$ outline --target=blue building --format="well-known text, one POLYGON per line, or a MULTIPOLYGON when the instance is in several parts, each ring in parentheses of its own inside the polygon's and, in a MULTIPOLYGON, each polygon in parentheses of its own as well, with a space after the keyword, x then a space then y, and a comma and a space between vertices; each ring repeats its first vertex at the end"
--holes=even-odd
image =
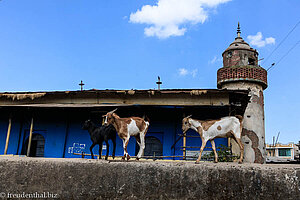
MULTIPOLYGON (((150 120, 150 126, 146 136, 146 143, 145 156, 175 156, 192 155, 199 151, 201 143, 200 137, 182 137, 181 124, 182 117, 192 114, 193 118, 205 120, 218 118, 230 115, 243 114, 249 101, 248 90, 226 90, 211 89, 207 90, 185 89, 175 89, 171 90, 94 90, 72 91, 44 92, 9 93, 0 93, 0 151, 6 154, 26 155, 30 143, 30 151, 29 156, 40 157, 72 158, 81 156, 74 154, 88 153, 91 142, 88 132, 82 129, 82 125, 85 120, 90 119, 101 126, 102 120, 102 115, 118 107, 117 113, 120 117, 141 116, 147 115, 150 120), (32 130, 32 137, 31 142, 29 137, 32 130)), ((137 155, 138 149, 135 139, 131 137, 128 148, 128 152, 132 156, 137 155)), ((123 147, 121 139, 117 137, 116 156, 123 156, 123 147)), ((229 144, 226 138, 215 140, 217 146, 229 144)), ((189 130, 186 136, 200 136, 195 131, 189 130)), ((98 155, 98 146, 94 148, 94 153, 98 155)), ((208 142, 206 150, 210 150, 210 142, 208 142)), ((103 154, 107 151, 104 145, 103 154)), ((112 142, 109 150, 112 152, 112 142)))

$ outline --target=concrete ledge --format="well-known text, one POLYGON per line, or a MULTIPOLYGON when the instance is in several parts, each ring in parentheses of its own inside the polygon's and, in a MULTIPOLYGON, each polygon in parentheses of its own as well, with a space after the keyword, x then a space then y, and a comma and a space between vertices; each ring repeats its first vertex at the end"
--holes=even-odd
POLYGON ((0 195, 7 197, 8 194, 56 194, 61 199, 104 199, 108 198, 117 199, 269 199, 300 199, 300 165, 269 165, 249 164, 223 163, 202 163, 197 165, 191 162, 143 161, 138 162, 134 161, 127 162, 115 161, 110 162, 104 161, 81 159, 57 159, 35 158, 6 157, 0 156, 0 195))

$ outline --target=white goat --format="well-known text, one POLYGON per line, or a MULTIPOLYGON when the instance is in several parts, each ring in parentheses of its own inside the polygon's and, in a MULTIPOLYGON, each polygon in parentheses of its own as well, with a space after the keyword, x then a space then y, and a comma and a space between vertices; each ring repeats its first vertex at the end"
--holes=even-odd
POLYGON ((218 162, 218 156, 216 150, 214 139, 216 138, 233 137, 238 144, 240 148, 240 158, 239 163, 243 162, 244 147, 241 141, 242 124, 243 118, 241 115, 224 117, 218 120, 212 120, 204 121, 200 120, 192 119, 190 114, 190 116, 186 117, 182 120, 182 130, 184 133, 190 128, 198 132, 202 140, 202 144, 199 156, 196 163, 200 163, 202 153, 208 140, 210 140, 212 145, 213 150, 215 155, 215 159, 214 162, 218 162))

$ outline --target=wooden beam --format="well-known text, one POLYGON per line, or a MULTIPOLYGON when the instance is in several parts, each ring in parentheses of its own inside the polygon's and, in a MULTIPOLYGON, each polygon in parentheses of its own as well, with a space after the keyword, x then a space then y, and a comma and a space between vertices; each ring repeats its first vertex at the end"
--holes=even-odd
POLYGON ((10 115, 9 120, 8 128, 7 132, 6 143, 4 153, 5 156, 7 153, 9 141, 11 130, 11 120, 12 122, 11 117, 10 115))
POLYGON ((27 153, 27 157, 29 157, 30 153, 31 143, 32 139, 33 127, 33 116, 31 120, 30 132, 28 144, 27 153))
POLYGON ((183 152, 183 156, 185 160, 186 158, 186 133, 184 133, 183 136, 183 148, 184 146, 183 152))

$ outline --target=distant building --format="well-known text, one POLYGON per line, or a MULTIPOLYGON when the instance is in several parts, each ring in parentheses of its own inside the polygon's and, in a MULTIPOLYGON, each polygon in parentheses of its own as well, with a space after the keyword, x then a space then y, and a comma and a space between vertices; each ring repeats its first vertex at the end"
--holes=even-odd
POLYGON ((267 156, 267 162, 284 162, 291 161, 295 160, 297 153, 299 157, 299 153, 298 146, 293 143, 288 143, 290 144, 277 144, 273 146, 273 145, 266 144, 267 156))
POLYGON ((296 159, 300 161, 300 140, 297 145, 296 143, 297 149, 296 147, 295 158, 296 159))

